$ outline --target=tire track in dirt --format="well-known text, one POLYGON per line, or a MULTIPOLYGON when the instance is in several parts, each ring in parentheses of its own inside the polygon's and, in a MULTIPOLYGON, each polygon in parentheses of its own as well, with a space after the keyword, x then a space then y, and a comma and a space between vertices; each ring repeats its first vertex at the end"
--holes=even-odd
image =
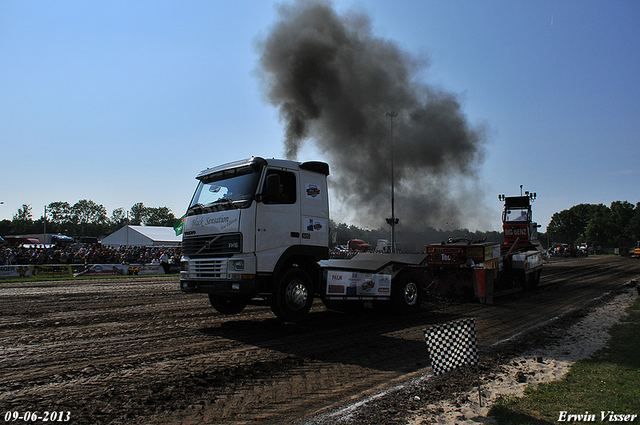
POLYGON ((339 405, 378 386, 421 371, 427 364, 422 328, 461 317, 476 316, 479 344, 486 346, 579 305, 640 272, 640 263, 625 258, 591 258, 551 263, 545 269, 538 289, 497 299, 493 306, 432 300, 415 316, 398 317, 373 308, 354 315, 327 311, 317 300, 308 318, 297 325, 279 323, 267 308, 250 306, 240 315, 227 317, 217 314, 202 295, 184 295, 178 291, 178 278, 140 278, 34 284, 0 284, 0 307, 4 313, 0 323, 0 404, 14 410, 71 410, 75 423, 213 423, 232 424, 256 421, 263 423, 293 423, 316 412, 339 405))

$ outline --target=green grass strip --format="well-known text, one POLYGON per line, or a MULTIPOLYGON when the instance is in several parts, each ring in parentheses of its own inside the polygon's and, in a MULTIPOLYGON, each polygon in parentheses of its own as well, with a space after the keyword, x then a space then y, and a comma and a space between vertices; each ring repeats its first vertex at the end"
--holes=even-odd
POLYGON ((640 297, 627 310, 628 315, 621 318, 620 322, 610 329, 611 338, 607 346, 594 354, 591 358, 576 362, 562 380, 544 384, 526 390, 524 397, 509 397, 498 400, 488 414, 497 418, 499 425, 548 424, 577 423, 640 424, 640 297))

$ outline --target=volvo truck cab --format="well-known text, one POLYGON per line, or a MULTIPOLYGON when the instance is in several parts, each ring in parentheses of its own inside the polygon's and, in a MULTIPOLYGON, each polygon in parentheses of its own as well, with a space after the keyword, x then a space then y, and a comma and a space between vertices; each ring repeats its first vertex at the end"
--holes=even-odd
POLYGON ((240 313, 248 304, 269 304, 276 315, 284 320, 297 321, 308 313, 315 295, 320 294, 321 279, 318 261, 328 258, 328 236, 329 210, 326 178, 329 174, 329 165, 323 162, 301 162, 253 157, 246 160, 233 162, 204 170, 197 175, 197 186, 187 211, 183 228, 183 252, 180 287, 183 292, 208 294, 212 306, 221 313, 228 314, 240 313))

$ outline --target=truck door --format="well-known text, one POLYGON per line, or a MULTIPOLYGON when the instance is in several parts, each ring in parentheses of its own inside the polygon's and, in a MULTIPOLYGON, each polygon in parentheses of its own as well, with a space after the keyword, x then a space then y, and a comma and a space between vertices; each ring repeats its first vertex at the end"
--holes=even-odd
POLYGON ((299 190, 299 180, 296 172, 279 169, 267 169, 261 190, 265 193, 267 181, 270 175, 275 175, 279 177, 280 186, 277 196, 271 197, 265 197, 257 204, 256 213, 256 226, 255 241, 257 261, 257 271, 271 272, 283 252, 290 246, 300 244, 301 217, 300 212, 301 201, 298 196, 299 190))

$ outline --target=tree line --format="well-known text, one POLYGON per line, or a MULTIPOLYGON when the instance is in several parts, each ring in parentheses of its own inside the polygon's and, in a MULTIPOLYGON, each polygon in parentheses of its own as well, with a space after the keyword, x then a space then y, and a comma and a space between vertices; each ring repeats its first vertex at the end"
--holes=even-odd
MULTIPOLYGON (((538 235, 541 242, 545 247, 554 243, 567 243, 575 246, 585 243, 591 246, 600 246, 612 248, 631 247, 636 245, 640 239, 640 202, 634 205, 626 201, 614 201, 609 207, 603 204, 580 204, 554 214, 545 232, 538 235)), ((46 206, 46 233, 58 233, 74 237, 83 236, 103 237, 110 234, 127 224, 138 225, 173 227, 177 219, 169 207, 147 207, 141 202, 134 204, 128 211, 121 207, 114 209, 109 217, 105 207, 90 200, 83 199, 72 205, 67 202, 53 202, 46 206)), ((421 233, 403 233, 399 227, 397 237, 398 244, 405 244, 407 250, 415 250, 426 244, 438 243, 451 238, 463 238, 471 240, 481 240, 485 238, 489 241, 502 242, 502 232, 490 231, 471 231, 467 229, 443 230, 428 227, 421 233)), ((32 206, 24 204, 10 220, 0 220, 0 235, 14 235, 43 233, 45 226, 45 214, 34 220, 32 206)), ((330 246, 345 245, 349 239, 362 239, 375 246, 378 239, 390 239, 390 232, 388 228, 372 229, 363 229, 356 226, 330 221, 331 236, 330 246)))
POLYGON ((11 220, 0 220, 0 235, 14 235, 43 233, 46 228, 46 233, 62 234, 73 237, 86 236, 102 237, 110 234, 126 225, 138 225, 172 227, 177 219, 169 207, 147 207, 141 202, 134 204, 128 211, 121 207, 114 209, 109 217, 105 207, 91 200, 83 199, 72 205, 67 202, 53 202, 47 205, 39 219, 34 219, 31 205, 23 204, 13 216, 11 220))
MULTIPOLYGON (((627 201, 614 201, 608 206, 601 204, 580 204, 554 214, 545 232, 539 232, 538 238, 543 247, 549 248, 555 243, 565 243, 575 247, 585 243, 591 247, 618 248, 630 248, 640 244, 640 201, 635 206, 627 201)), ((428 226, 422 233, 404 233, 398 228, 396 237, 399 250, 404 245, 406 251, 415 251, 427 244, 439 243, 450 238, 456 239, 461 238, 474 241, 483 240, 494 242, 504 242, 503 232, 491 231, 477 231, 473 232, 468 229, 440 230, 428 226)), ((332 233, 337 232, 336 245, 344 245, 348 239, 361 239, 375 246, 377 239, 390 239, 390 229, 370 230, 331 222, 332 233)))
MULTIPOLYGON (((471 231, 467 228, 448 230, 436 229, 432 227, 427 227, 421 233, 403 231, 402 227, 396 228, 396 243, 398 250, 405 252, 420 252, 424 251, 424 246, 428 244, 437 244, 452 239, 462 239, 472 241, 478 241, 485 240, 493 242, 502 242, 504 239, 501 232, 495 231, 471 231)), ((382 239, 391 240, 391 235, 390 228, 370 229, 363 229, 353 225, 348 225, 344 223, 336 223, 330 219, 331 238, 330 245, 331 249, 336 246, 346 245, 349 239, 360 239, 370 244, 375 248, 378 240, 382 239)))
POLYGON ((635 206, 627 201, 613 201, 609 207, 603 204, 580 204, 554 214, 542 238, 557 243, 567 243, 576 247, 584 243, 594 247, 602 246, 608 248, 628 248, 636 246, 640 238, 640 201, 635 206))

